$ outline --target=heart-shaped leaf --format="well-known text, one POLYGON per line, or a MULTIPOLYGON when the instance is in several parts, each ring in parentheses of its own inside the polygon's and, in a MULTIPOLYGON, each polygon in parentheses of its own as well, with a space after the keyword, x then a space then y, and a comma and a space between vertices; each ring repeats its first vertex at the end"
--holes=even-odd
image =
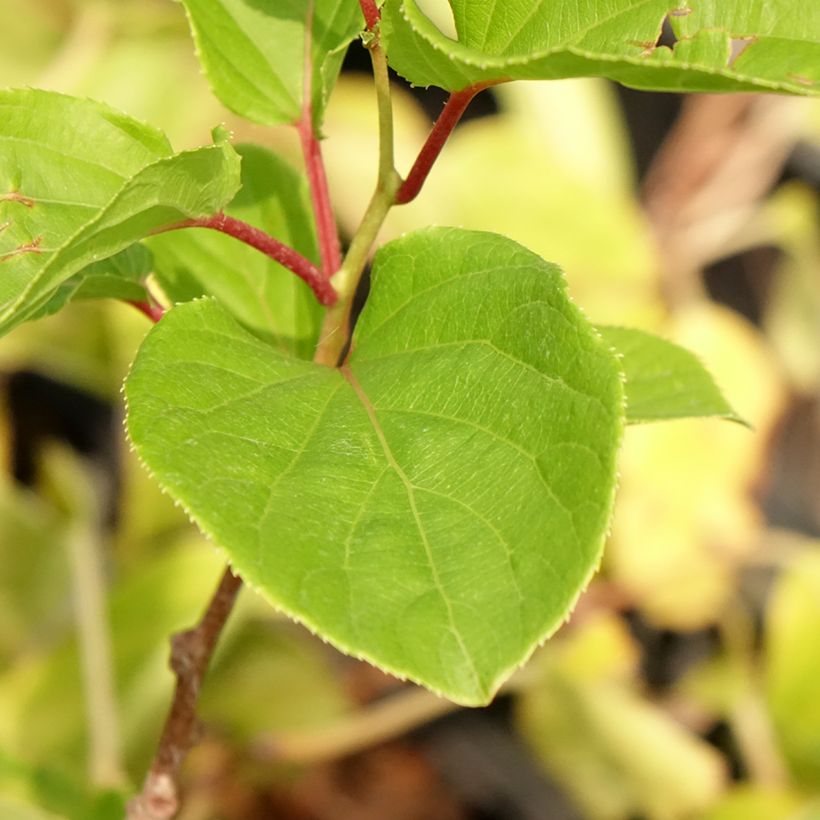
MULTIPOLYGON (((187 301, 198 296, 213 295, 245 325, 269 338, 285 351, 308 358, 312 356, 321 320, 322 309, 307 284, 267 256, 229 236, 205 229, 193 229, 167 233, 151 238, 148 243, 154 255, 155 273, 166 295, 173 301, 187 301)), ((241 145, 236 148, 242 158, 241 189, 226 210, 228 214, 260 228, 314 261, 318 260, 315 226, 306 181, 298 172, 270 151, 259 146, 241 145)))
POLYGON ((356 0, 277 0, 273 3, 254 0, 182 0, 187 12, 200 58, 215 94, 228 108, 252 121, 268 125, 297 122, 302 117, 305 89, 310 90, 314 124, 319 125, 331 89, 335 83, 347 46, 363 27, 362 13, 356 0))
POLYGON ((709 372, 693 353, 664 339, 636 329, 611 326, 598 326, 598 331, 620 356, 626 380, 626 419, 629 424, 697 417, 716 417, 747 424, 728 403, 709 372))
POLYGON ((91 264, 119 253, 156 229, 189 218, 211 216, 231 200, 239 185, 239 158, 227 142, 175 155, 163 134, 104 105, 51 92, 25 89, 0 91, 0 311, 0 332, 4 332, 39 311, 62 284, 91 264))
POLYGON ((615 357, 567 297, 561 271, 505 237, 453 229, 427 229, 388 244, 375 257, 372 291, 355 333, 353 354, 342 371, 293 359, 245 331, 214 301, 191 302, 173 309, 146 337, 126 383, 129 433, 137 451, 156 478, 226 552, 241 575, 279 607, 344 650, 467 704, 487 703, 504 679, 562 622, 598 564, 613 502, 616 452, 623 424, 622 376, 615 357))
POLYGON ((579 76, 604 76, 635 88, 674 91, 727 91, 762 90, 809 94, 820 94, 820 6, 796 0, 614 0, 567 4, 530 0, 450 0, 458 40, 447 37, 424 15, 414 0, 386 0, 382 28, 391 65, 412 83, 458 90, 478 83, 518 79, 554 79, 579 76), (659 44, 664 21, 668 19, 678 38, 673 48, 659 44))

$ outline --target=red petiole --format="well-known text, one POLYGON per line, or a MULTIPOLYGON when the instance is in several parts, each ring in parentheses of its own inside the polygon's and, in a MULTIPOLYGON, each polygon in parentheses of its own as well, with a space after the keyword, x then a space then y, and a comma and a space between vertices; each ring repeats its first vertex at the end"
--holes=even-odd
POLYGON ((256 249, 290 270, 310 286, 319 302, 326 306, 333 305, 338 300, 338 295, 328 280, 318 268, 306 258, 293 249, 258 228, 223 213, 211 217, 187 220, 161 228, 156 233, 166 232, 172 230, 195 227, 212 229, 227 234, 256 249))
POLYGON ((395 204, 405 204, 413 200, 419 193, 432 167, 442 150, 446 142, 472 100, 478 93, 494 83, 480 83, 457 92, 452 93, 435 123, 410 172, 397 192, 395 204))
POLYGON ((313 15, 313 2, 308 7, 305 31, 304 52, 303 104, 300 118, 296 125, 300 140, 310 189, 324 276, 328 279, 341 267, 341 253, 338 233, 334 216, 320 144, 314 128, 312 104, 313 84, 312 39, 313 15))
POLYGON ((149 318, 152 322, 157 323, 163 316, 165 312, 164 308, 149 301, 129 301, 128 303, 149 318))
POLYGON ((322 262, 323 273, 328 280, 341 266, 341 252, 337 229, 329 194, 328 184, 319 141, 314 132, 311 113, 308 107, 296 127, 300 138, 311 195, 322 262))
POLYGON ((361 9, 364 16, 365 22, 368 30, 372 31, 380 20, 380 12, 376 0, 359 0, 361 9))

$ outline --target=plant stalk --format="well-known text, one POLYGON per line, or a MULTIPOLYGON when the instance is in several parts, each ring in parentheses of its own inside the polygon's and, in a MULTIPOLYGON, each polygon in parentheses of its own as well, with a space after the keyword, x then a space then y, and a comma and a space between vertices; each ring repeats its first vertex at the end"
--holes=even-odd
POLYGON ((154 323, 156 323, 161 319, 165 312, 165 309, 161 306, 146 300, 147 301, 130 301, 127 303, 142 313, 154 323))
POLYGON ((313 0, 309 0, 305 25, 303 103, 300 119, 296 124, 300 140, 311 196, 324 275, 328 280, 341 266, 341 252, 338 233, 330 197, 326 173, 321 151, 321 146, 314 127, 312 101, 313 89, 312 32, 313 26, 314 4, 313 0))
POLYGON ((206 228, 224 233, 258 250, 291 271, 308 284, 321 304, 327 306, 333 305, 338 298, 336 292, 322 272, 307 259, 296 251, 270 235, 254 226, 223 213, 219 213, 211 217, 187 220, 166 226, 154 232, 158 233, 187 228, 206 228))
POLYGON ((380 20, 380 12, 376 0, 359 0, 360 4, 367 28, 369 31, 373 31, 380 20))
POLYGON ((471 102, 478 93, 494 83, 481 83, 451 94, 441 113, 437 119, 411 170, 396 194, 396 204, 405 204, 416 198, 428 176, 432 167, 457 124, 471 102))
POLYGON ((386 57, 375 34, 367 46, 371 55, 377 101, 379 129, 379 162, 377 186, 340 269, 330 282, 338 295, 338 302, 327 311, 320 335, 320 340, 314 360, 331 367, 338 366, 350 334, 350 314, 354 295, 373 245, 386 217, 394 203, 396 194, 401 184, 401 178, 395 168, 392 102, 386 57))
POLYGON ((128 805, 127 820, 171 820, 179 809, 177 778, 186 755, 199 740, 200 728, 196 713, 200 689, 218 639, 231 612, 242 583, 241 578, 233 574, 230 568, 226 568, 218 586, 200 621, 194 628, 173 635, 170 665, 177 678, 175 693, 157 751, 141 791, 128 805))
POLYGON ((89 773, 91 782, 98 787, 121 787, 125 780, 121 763, 121 744, 115 692, 113 668, 102 563, 103 544, 93 523, 85 515, 82 520, 73 522, 66 537, 72 573, 73 595, 83 677, 83 687, 89 731, 89 773))
MULTIPOLYGON (((169 820, 175 816, 179 807, 177 778, 185 757, 199 739, 199 725, 196 712, 200 689, 212 655, 242 586, 242 579, 227 567, 198 624, 194 628, 175 634, 171 640, 170 666, 176 677, 175 693, 154 758, 144 782, 142 791, 128 803, 126 820, 169 820)), ((131 303, 155 322, 163 315, 163 308, 144 310, 142 303, 131 303)))

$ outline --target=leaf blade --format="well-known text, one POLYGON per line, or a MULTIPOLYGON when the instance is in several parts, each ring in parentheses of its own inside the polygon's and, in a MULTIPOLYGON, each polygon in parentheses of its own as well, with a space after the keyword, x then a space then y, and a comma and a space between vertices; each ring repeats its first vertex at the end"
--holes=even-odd
POLYGON ((330 92, 338 74, 346 48, 363 26, 358 4, 352 0, 288 0, 274 4, 262 4, 247 0, 183 0, 199 55, 215 95, 234 112, 255 122, 268 125, 298 122, 303 112, 306 74, 310 73, 310 91, 315 125, 319 125, 330 92), (305 41, 311 41, 311 60, 305 61, 305 41))
POLYGON ((171 311, 148 336, 128 378, 129 433, 141 457, 166 488, 225 550, 242 575, 279 607, 342 649, 466 704, 487 703, 501 683, 563 619, 598 563, 614 494, 615 456, 622 426, 621 378, 615 360, 567 299, 560 271, 507 239, 465 231, 432 228, 389 244, 377 256, 372 296, 363 314, 346 374, 285 356, 246 332, 211 301, 193 302, 171 311), (472 305, 455 322, 452 304, 464 304, 472 305), (506 400, 514 386, 517 409, 506 400))
POLYGON ((0 91, 0 108, 7 114, 0 123, 0 217, 0 266, 0 332, 6 332, 44 304, 60 285, 91 264, 118 253, 157 229, 187 218, 215 214, 232 196, 239 184, 239 160, 227 142, 174 155, 164 135, 102 104, 39 90, 0 91))
POLYGON ((626 379, 627 423, 632 424, 688 418, 705 417, 723 418, 746 426, 750 426, 728 403, 709 372, 695 355, 686 349, 651 334, 635 329, 611 326, 598 326, 598 331, 620 356, 626 379))
POLYGON ((109 298, 127 301, 144 301, 150 298, 147 288, 141 283, 152 271, 152 256, 143 244, 136 244, 105 260, 93 263, 60 285, 54 292, 40 307, 35 307, 25 320, 32 320, 55 314, 72 301, 88 299, 109 298))
POLYGON ((635 88, 664 91, 777 91, 798 94, 820 94, 820 15, 813 9, 806 17, 793 0, 783 0, 777 11, 762 3, 749 4, 746 0, 708 0, 699 4, 696 14, 682 1, 672 8, 667 0, 619 0, 617 4, 592 3, 576 14, 557 14, 553 3, 524 1, 477 4, 454 0, 451 4, 459 37, 457 42, 443 35, 423 14, 414 0, 387 0, 383 14, 385 36, 390 64, 412 84, 438 85, 452 92, 478 83, 522 79, 555 79, 580 76, 603 76, 635 88), (677 26, 680 38, 673 49, 658 45, 662 25, 667 16, 677 26), (793 35, 792 48, 782 49, 783 32, 793 35), (747 47, 737 58, 734 46, 742 41, 747 47))

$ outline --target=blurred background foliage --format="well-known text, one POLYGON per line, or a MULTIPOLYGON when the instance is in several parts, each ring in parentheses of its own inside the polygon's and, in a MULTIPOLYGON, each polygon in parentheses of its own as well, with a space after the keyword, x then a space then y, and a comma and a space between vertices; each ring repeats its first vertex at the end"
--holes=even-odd
MULTIPOLYGON (((202 691, 203 740, 186 766, 184 820, 328 819, 623 820, 811 820, 820 810, 820 102, 782 98, 651 96, 585 80, 500 87, 476 100, 416 203, 393 211, 382 238, 434 222, 505 233, 565 268, 572 294, 593 321, 641 326, 697 351, 754 432, 722 422, 692 421, 629 429, 622 454, 619 497, 604 566, 568 623, 486 710, 463 711, 334 652, 246 589, 202 691)), ((221 559, 143 473, 121 437, 120 384, 148 323, 134 310, 115 303, 77 303, 55 316, 18 329, 0 343, 4 472, 0 476, 0 816, 12 820, 115 818, 148 764, 170 697, 168 635, 195 622, 221 572, 221 559), (87 713, 94 696, 84 685, 76 625, 87 605, 78 554, 103 556, 120 763, 91 761, 87 713)), ((219 107, 199 72, 181 6, 167 0, 0 0, 0 84, 38 86, 98 98, 164 128, 177 148, 206 143, 213 124, 227 121, 239 141, 262 142, 300 167, 296 134, 246 124, 219 107)), ((375 112, 364 53, 354 44, 325 123, 327 168, 343 235, 352 235, 375 180, 375 112)), ((395 102, 399 167, 408 168, 444 98, 397 83, 395 102)))

